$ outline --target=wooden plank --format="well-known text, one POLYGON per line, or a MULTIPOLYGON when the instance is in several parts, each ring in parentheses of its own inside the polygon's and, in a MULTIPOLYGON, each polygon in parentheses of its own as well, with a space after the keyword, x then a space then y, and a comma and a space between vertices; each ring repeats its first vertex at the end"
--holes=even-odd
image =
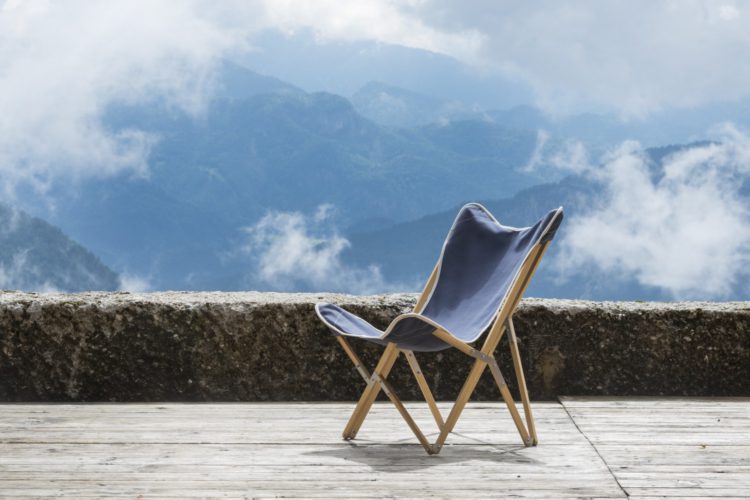
MULTIPOLYGON (((278 417, 282 417, 286 420, 325 418, 346 419, 354 404, 349 404, 340 406, 322 405, 319 409, 314 402, 304 407, 279 404, 266 404, 257 406, 253 404, 239 405, 203 405, 157 408, 141 408, 136 405, 108 405, 88 404, 73 406, 64 405, 32 406, 8 405, 0 404, 0 415, 4 418, 31 418, 48 416, 63 419, 75 416, 111 418, 128 418, 132 416, 152 418, 183 418, 188 419, 198 416, 203 416, 219 418, 278 417)), ((498 396, 498 401, 490 403, 470 403, 467 407, 467 415, 471 418, 471 411, 477 411, 473 418, 481 419, 486 416, 486 412, 508 412, 498 396)), ((559 417, 566 414, 561 405, 554 403, 539 403, 538 408, 541 413, 559 417)), ((389 402, 376 402, 372 409, 373 414, 393 414, 394 410, 389 402)), ((426 413, 428 408, 422 401, 405 403, 406 407, 421 409, 426 413)), ((438 407, 444 410, 451 408, 446 403, 438 403, 438 407)))
POLYGON ((496 466, 517 467, 529 464, 539 467, 551 465, 584 465, 605 468, 591 447, 586 444, 549 446, 543 451, 537 448, 528 449, 519 445, 499 446, 471 445, 456 445, 446 447, 446 454, 435 457, 427 456, 417 443, 406 445, 382 445, 378 444, 360 445, 246 445, 242 444, 226 445, 204 444, 200 445, 164 444, 149 446, 141 444, 90 444, 85 446, 74 444, 45 445, 33 444, 4 444, 0 458, 0 466, 27 464, 31 465, 66 464, 72 467, 79 464, 136 465, 144 464, 223 465, 227 464, 248 465, 270 465, 295 466, 307 464, 324 465, 353 465, 362 464, 372 468, 396 465, 407 468, 435 468, 442 465, 456 466, 465 462, 474 467, 484 463, 496 466))
MULTIPOLYGON (((560 404, 540 404, 537 418, 549 443, 543 448, 525 448, 517 443, 517 434, 508 413, 497 403, 468 405, 463 419, 440 456, 427 457, 392 407, 377 403, 361 431, 368 437, 347 445, 337 435, 353 405, 129 405, 91 405, 65 405, 0 407, 0 440, 4 441, 0 458, 0 498, 63 496, 78 498, 129 497, 185 498, 190 497, 285 496, 311 498, 379 498, 390 496, 421 498, 432 496, 463 498, 511 496, 534 498, 624 497, 621 491, 594 450, 578 432, 560 404)), ((434 423, 432 414, 425 404, 414 410, 415 418, 434 423)))
MULTIPOLYGON (((184 430, 176 429, 167 431, 128 429, 112 430, 48 430, 43 433, 32 434, 27 430, 4 432, 0 443, 122 443, 172 443, 195 444, 207 443, 226 444, 313 444, 324 445, 341 441, 339 433, 333 432, 307 435, 303 432, 293 432, 277 437, 270 434, 274 429, 265 427, 243 432, 207 432, 203 430, 184 430)), ((696 448, 712 446, 732 446, 746 448, 750 445, 750 436, 736 435, 732 433, 708 433, 701 435, 688 435, 664 432, 651 439, 651 444, 664 447, 684 445, 696 448)), ((472 443, 505 445, 521 442, 516 434, 515 439, 507 430, 481 431, 460 428, 451 437, 451 444, 468 444, 472 443)), ((374 429, 370 432, 365 432, 353 442, 365 444, 418 442, 408 432, 386 432, 374 429)), ((609 444, 626 445, 648 434, 611 433, 601 432, 587 434, 597 446, 609 444)), ((548 444, 563 444, 573 442, 577 436, 569 432, 549 436, 548 444)), ((391 426, 400 428, 406 425, 402 422, 394 422, 391 426)), ((434 432, 426 435, 434 438, 438 434, 434 432)))
POLYGON ((689 407, 698 408, 702 407, 713 408, 720 407, 742 409, 746 411, 750 401, 750 397, 632 397, 570 396, 560 396, 558 400, 567 408, 599 407, 604 408, 677 408, 689 407))
MULTIPOLYGON (((275 485, 264 488, 246 488, 237 490, 213 489, 190 489, 128 488, 129 499, 172 498, 242 498, 246 500, 250 498, 330 498, 366 498, 371 499, 394 498, 479 498, 496 499, 500 497, 507 498, 524 498, 553 499, 560 498, 589 499, 602 496, 597 488, 582 487, 574 491, 556 490, 535 490, 523 489, 515 490, 512 496, 505 495, 499 490, 463 490, 455 489, 445 490, 434 488, 402 488, 398 486, 358 490, 350 485, 333 488, 314 484, 305 489, 290 489, 275 485)), ((8 490, 3 491, 4 498, 43 498, 47 497, 92 498, 105 498, 122 497, 120 490, 99 485, 88 487, 65 488, 57 487, 8 490)), ((608 498, 626 498, 613 496, 608 498)))
MULTIPOLYGON (((659 496, 649 496, 633 495, 629 497, 628 496, 629 500, 662 500, 676 498, 680 497, 673 494, 666 496, 665 495, 659 496)), ((722 495, 721 498, 735 500, 748 500, 748 497, 745 495, 740 496, 728 495, 722 495)), ((718 497, 714 496, 693 496, 689 496, 690 500, 714 500, 718 497)))
POLYGON ((747 488, 723 488, 709 489, 693 487, 687 488, 628 488, 627 490, 632 497, 629 498, 645 496, 652 496, 664 498, 725 498, 730 497, 742 498, 747 500, 749 492, 747 488))
POLYGON ((603 455, 610 466, 660 466, 667 465, 671 466, 686 465, 750 465, 750 446, 712 446, 676 445, 666 446, 651 444, 597 444, 596 449, 603 455))
MULTIPOLYGON (((168 474, 187 473, 193 474, 202 473, 245 471, 262 471, 269 474, 282 473, 289 470, 289 464, 248 464, 236 463, 186 464, 162 460, 145 461, 138 467, 125 463, 44 463, 42 470, 39 463, 7 464, 0 465, 0 472, 10 474, 37 473, 41 474, 70 473, 154 473, 163 472, 168 474)), ((447 473, 487 473, 532 475, 539 473, 564 474, 597 472, 603 470, 602 464, 588 464, 582 461, 563 461, 559 463, 543 462, 543 469, 535 459, 524 462, 514 462, 511 467, 498 471, 498 465, 490 461, 473 460, 464 463, 452 462, 431 465, 431 469, 437 470, 441 468, 447 473)), ((716 473, 728 476, 735 473, 750 474, 750 466, 684 466, 671 466, 639 467, 638 472, 633 472, 630 467, 612 467, 623 472, 622 477, 646 477, 652 475, 656 477, 698 477, 707 473, 716 473)), ((350 461, 345 463, 302 463, 294 464, 294 470, 303 472, 317 470, 351 472, 371 472, 373 468, 369 464, 350 461)), ((378 470, 386 472, 398 472, 404 469, 404 464, 378 464, 378 470)))
MULTIPOLYGON (((144 462, 135 467, 131 464, 123 463, 60 463, 8 464, 0 466, 0 472, 3 478, 20 479, 36 476, 50 478, 69 478, 84 474, 94 474, 98 477, 151 476, 178 477, 186 474, 198 478, 209 475, 235 475, 251 474, 282 475, 290 473, 292 465, 294 474, 342 474, 348 477, 352 477, 357 474, 372 474, 373 467, 364 463, 336 464, 309 463, 301 464, 245 464, 239 463, 209 464, 193 464, 171 463, 164 460, 160 462, 144 462)), ((457 474, 473 476, 491 475, 498 478, 509 476, 517 477, 558 476, 570 477, 574 474, 581 477, 597 475, 605 469, 599 464, 588 464, 580 462, 563 464, 516 463, 509 467, 500 468, 497 463, 475 461, 469 464, 452 463, 432 465, 423 464, 422 467, 429 467, 432 472, 442 471, 447 474, 457 474)), ((411 474, 413 480, 413 470, 417 466, 382 464, 377 466, 378 472, 387 472, 389 478, 393 474, 411 474)))
MULTIPOLYGON (((294 443, 323 444, 340 442, 339 435, 347 412, 337 408, 331 412, 328 404, 319 412, 289 412, 290 405, 271 405, 265 404, 254 410, 255 405, 246 405, 245 416, 237 415, 238 405, 212 405, 215 409, 208 414, 171 416, 157 413, 141 414, 115 412, 105 415, 95 412, 90 406, 70 407, 54 414, 14 416, 3 413, 0 419, 0 442, 9 443, 35 442, 40 443, 95 443, 100 442, 123 443, 127 442, 190 443, 294 443), (279 432, 278 421, 281 417, 287 424, 283 432, 279 432)), ((498 403, 469 405, 467 413, 450 439, 452 444, 491 443, 517 443, 516 432, 507 410, 498 403)), ((391 405, 380 403, 373 408, 372 414, 378 417, 372 422, 365 421, 362 433, 356 442, 414 442, 408 428, 391 405)), ((542 435, 549 444, 560 444, 580 439, 578 432, 559 404, 547 404, 540 407, 538 420, 545 425, 542 435)), ((422 404, 411 410, 418 423, 428 428, 434 426, 431 413, 426 405, 422 404)), ((134 405, 119 405, 132 410, 134 405)))
POLYGON ((750 498, 750 398, 697 399, 664 398, 561 398, 561 402, 582 433, 587 437, 610 467, 620 484, 631 497, 691 498, 696 497, 733 497, 750 498))
POLYGON ((639 488, 666 488, 685 489, 685 488, 706 490, 731 488, 736 489, 741 489, 746 492, 750 492, 750 480, 746 473, 732 475, 718 474, 708 474, 704 475, 690 474, 679 474, 666 477, 661 474, 650 474, 639 477, 618 476, 619 483, 628 491, 639 488))
MULTIPOLYGON (((498 403, 470 403, 440 456, 427 457, 390 403, 375 403, 357 439, 352 445, 339 440, 339 433, 354 405, 313 403, 213 404, 0 405, 0 498, 66 496, 75 498, 200 497, 224 498, 278 496, 313 498, 449 497, 464 498, 510 496, 533 498, 621 498, 625 495, 612 474, 632 497, 694 498, 719 496, 750 498, 750 406, 745 400, 596 400, 589 398, 556 404, 544 403, 534 405, 542 445, 536 448, 522 448, 507 410, 498 403)), ((424 403, 407 403, 417 422, 434 425, 433 415, 424 403)), ((438 403, 443 412, 451 406, 447 403, 438 403)))

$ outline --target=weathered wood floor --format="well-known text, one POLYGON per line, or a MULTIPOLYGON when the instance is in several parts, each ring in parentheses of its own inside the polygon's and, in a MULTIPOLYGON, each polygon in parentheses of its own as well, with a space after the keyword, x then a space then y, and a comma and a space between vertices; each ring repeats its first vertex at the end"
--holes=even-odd
MULTIPOLYGON (((536 498, 650 498, 725 497, 750 498, 750 399, 643 399, 565 398, 559 403, 535 403, 540 446, 523 449, 506 409, 499 404, 473 404, 468 407, 440 456, 427 456, 390 403, 377 403, 354 443, 345 443, 339 436, 354 404, 46 404, 0 404, 0 498, 63 496, 74 498, 253 498, 264 497, 347 498, 420 497, 469 498, 531 497, 536 498)), ((421 426, 435 430, 429 412, 416 402, 409 404, 421 426)))

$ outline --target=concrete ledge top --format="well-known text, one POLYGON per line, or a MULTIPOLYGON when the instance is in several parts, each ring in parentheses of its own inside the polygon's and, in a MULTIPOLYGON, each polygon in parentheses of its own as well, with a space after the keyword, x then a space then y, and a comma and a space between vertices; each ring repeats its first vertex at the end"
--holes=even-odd
MULTIPOLYGON (((30 293, 14 291, 0 291, 0 305, 7 306, 16 303, 25 304, 34 303, 40 305, 67 303, 79 305, 95 305, 99 307, 114 307, 137 303, 143 303, 193 307, 203 305, 231 305, 256 306, 314 304, 318 302, 329 302, 341 305, 366 306, 383 306, 381 305, 411 307, 417 299, 418 293, 398 293, 374 295, 356 295, 332 293, 290 293, 249 291, 245 292, 193 292, 175 291, 140 293, 116 292, 91 292, 74 294, 58 293, 30 293)), ((691 301, 669 302, 623 301, 595 301, 581 300, 525 298, 519 308, 542 308, 557 312, 574 312, 580 310, 605 310, 613 312, 662 311, 679 311, 700 310, 710 312, 750 313, 750 301, 724 302, 691 301)))
MULTIPOLYGON (((392 294, 365 296, 319 293, 195 292, 46 294, 0 292, 0 401, 187 401, 350 400, 358 398, 361 382, 335 339, 313 312, 314 302, 338 303, 382 330, 398 315, 412 309, 418 294, 392 294)), ((561 394, 731 396, 748 395, 750 375, 750 302, 598 302, 573 300, 525 299, 513 317, 532 398, 553 398, 561 394)), ((435 398, 454 399, 470 366, 464 354, 454 349, 420 356, 421 369, 433 376, 435 398)), ((390 377, 404 399, 421 398, 402 362, 390 377)), ((359 340, 355 347, 366 367, 375 366, 382 347, 359 340)), ((494 400, 497 392, 491 380, 479 386, 475 399, 494 400)), ((496 353, 503 368, 511 365, 509 350, 500 346, 496 353)))

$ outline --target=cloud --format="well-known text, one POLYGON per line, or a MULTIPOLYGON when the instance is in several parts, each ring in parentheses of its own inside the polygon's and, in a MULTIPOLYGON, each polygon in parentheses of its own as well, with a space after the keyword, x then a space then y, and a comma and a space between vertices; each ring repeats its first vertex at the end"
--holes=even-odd
POLYGON ((554 113, 565 113, 585 107, 615 110, 625 117, 640 117, 670 107, 690 107, 722 100, 729 101, 750 96, 750 66, 746 62, 750 47, 750 5, 746 2, 698 0, 639 0, 596 2, 586 0, 521 2, 487 0, 468 3, 457 0, 435 0, 416 2, 387 3, 404 16, 415 17, 434 34, 451 34, 465 37, 465 43, 455 47, 445 43, 432 43, 432 50, 446 54, 485 70, 494 70, 529 83, 536 93, 537 104, 554 113))
POLYGON ((0 189, 10 198, 22 182, 43 193, 55 180, 112 175, 126 170, 146 177, 150 151, 159 138, 136 129, 109 130, 101 121, 109 106, 119 103, 157 103, 198 115, 212 97, 218 62, 252 48, 252 39, 266 29, 288 33, 310 29, 321 42, 366 40, 423 49, 454 57, 482 71, 493 71, 528 82, 535 90, 538 104, 552 112, 564 112, 588 106, 613 109, 625 116, 640 116, 666 108, 750 97, 750 66, 743 55, 750 52, 750 3, 698 1, 558 2, 549 0, 531 4, 489 1, 468 3, 455 0, 366 0, 355 2, 270 0, 211 2, 206 0, 102 2, 72 0, 63 4, 44 0, 8 0, 0 4, 0 189))
POLYGON ((0 187, 10 198, 22 182, 43 193, 57 180, 104 176, 126 171, 148 176, 148 157, 158 138, 135 129, 108 130, 101 121, 109 105, 120 103, 159 103, 194 115, 202 111, 213 94, 215 72, 221 60, 251 49, 252 38, 263 30, 292 31, 311 28, 320 39, 367 40, 401 44, 441 52, 449 50, 466 54, 473 52, 479 43, 474 32, 459 33, 431 28, 407 10, 412 2, 367 1, 346 3, 332 1, 302 2, 271 0, 210 2, 206 0, 131 0, 124 2, 95 2, 77 0, 61 3, 44 0, 0 0, 0 187))
POLYGON ((126 273, 121 273, 119 276, 120 285, 118 290, 134 293, 146 292, 154 289, 148 278, 139 275, 126 273))
POLYGON ((297 2, 283 1, 265 1, 265 26, 289 33, 309 28, 322 40, 369 40, 423 49, 453 57, 483 72, 496 72, 515 80, 525 81, 534 89, 537 105, 553 114, 577 113, 581 109, 615 111, 625 118, 639 118, 664 109, 689 107, 750 97, 750 66, 744 62, 750 50, 750 4, 732 1, 683 0, 645 0, 593 2, 587 0, 523 2, 487 0, 468 3, 460 0, 426 0, 338 2, 333 1, 297 2))
POLYGON ((411 47, 449 55, 462 59, 471 59, 480 48, 485 35, 474 29, 444 29, 431 26, 422 19, 423 9, 430 9, 431 2, 408 0, 359 0, 355 2, 343 2, 335 0, 318 0, 314 2, 301 2, 293 0, 269 0, 264 3, 266 26, 288 33, 311 28, 321 41, 334 40, 344 40, 349 41, 368 40, 411 47))
POLYGON ((350 246, 350 242, 340 234, 332 223, 333 206, 321 205, 311 217, 298 212, 269 212, 254 225, 244 229, 248 240, 241 251, 251 257, 254 265, 253 277, 274 290, 305 290, 359 293, 381 293, 387 291, 404 290, 403 286, 386 283, 378 267, 373 265, 363 268, 354 267, 342 262, 341 253, 350 246))
POLYGON ((47 280, 42 277, 42 273, 36 266, 30 265, 27 261, 28 249, 14 253, 10 258, 8 263, 0 261, 0 289, 13 290, 19 290, 44 293, 53 293, 61 291, 47 280))
POLYGON ((543 129, 539 129, 537 132, 536 143, 531 155, 526 165, 525 165, 519 169, 523 172, 533 172, 540 166, 544 158, 544 150, 549 138, 549 133, 543 129))
POLYGON ((750 138, 728 125, 718 142, 679 150, 664 159, 660 165, 653 165, 637 142, 627 142, 609 154, 602 167, 591 167, 583 173, 601 186, 602 196, 593 201, 591 210, 568 221, 556 264, 566 275, 591 267, 616 279, 631 279, 643 285, 662 289, 678 299, 727 297, 745 284, 750 275, 750 200, 740 191, 750 185, 750 138))
POLYGON ((591 169, 588 151, 584 144, 580 141, 572 139, 567 139, 563 145, 551 154, 546 160, 548 164, 559 170, 577 174, 583 173, 591 169))
POLYGON ((246 32, 235 28, 231 18, 206 3, 134 0, 126 2, 89 2, 81 0, 59 3, 40 0, 0 2, 0 166, 1 186, 9 196, 19 183, 28 183, 43 192, 54 179, 109 175, 126 169, 145 176, 149 151, 156 139, 138 130, 107 130, 102 123, 102 116, 110 104, 158 101, 190 113, 200 112, 210 94, 213 70, 221 56, 244 45, 246 32))
POLYGON ((550 135, 546 130, 538 129, 536 143, 528 162, 519 170, 528 173, 537 173, 550 168, 557 172, 563 172, 577 174, 583 173, 591 168, 588 151, 586 147, 580 140, 568 139, 560 143, 554 143, 550 147, 549 142, 550 135))

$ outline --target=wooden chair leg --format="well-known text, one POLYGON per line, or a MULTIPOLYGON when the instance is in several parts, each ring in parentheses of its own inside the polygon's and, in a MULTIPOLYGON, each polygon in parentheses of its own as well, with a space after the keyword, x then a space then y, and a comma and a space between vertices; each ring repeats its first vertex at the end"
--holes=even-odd
POLYGON ((365 382, 369 382, 370 374, 364 366, 360 359, 351 347, 347 340, 342 336, 340 335, 336 337, 338 342, 341 346, 354 365, 359 374, 362 376, 365 382))
MULTIPOLYGON (((394 343, 388 343, 372 375, 368 373, 361 361, 344 338, 338 337, 340 343, 362 377, 368 382, 343 433, 344 439, 354 439, 382 388, 411 429, 428 454, 438 454, 455 425, 477 385, 485 368, 489 366, 492 375, 508 408, 515 425, 525 445, 529 446, 538 444, 532 413, 512 319, 508 318, 507 323, 510 347, 526 419, 526 426, 523 422, 496 360, 491 354, 492 344, 486 344, 481 352, 477 351, 465 344, 456 343, 456 347, 475 358, 474 364, 446 421, 444 421, 429 387, 413 352, 408 350, 403 351, 440 431, 439 435, 435 443, 431 445, 395 393, 392 387, 386 380, 400 352, 394 343)), ((494 345, 500 340, 496 337, 494 345)))
POLYGON ((434 454, 432 444, 427 439, 409 413, 403 404, 397 396, 391 385, 385 380, 381 380, 382 386, 384 391, 401 415, 404 419, 428 454, 434 454))
POLYGON ((493 357, 492 363, 489 363, 490 370, 499 389, 502 397, 508 408, 515 425, 525 446, 531 446, 531 440, 527 431, 523 423, 512 396, 504 379, 497 363, 493 357))
POLYGON ((416 379, 422 393, 434 418, 439 430, 441 430, 444 424, 444 421, 432 393, 421 369, 413 352, 409 350, 403 350, 405 356, 416 379))
POLYGON ((509 343, 516 376, 518 382, 520 395, 522 400, 528 430, 531 437, 532 445, 536 446, 538 442, 533 415, 532 413, 528 391, 523 370, 522 363, 517 343, 517 338, 512 319, 512 317, 508 317, 507 323, 509 334, 509 343))
MULTIPOLYGON (((430 443, 420 429, 396 394, 391 384, 378 375, 378 367, 372 377, 368 372, 359 358, 344 337, 338 336, 337 340, 355 366, 357 370, 363 378, 367 382, 369 387, 371 380, 375 380, 386 394, 414 433, 420 443, 430 455, 434 452, 430 443)), ((363 421, 368 411, 361 413, 362 409, 359 404, 355 411, 363 421)), ((427 390, 431 398, 432 396, 427 386, 427 390)), ((386 356, 385 351, 380 361, 386 356)), ((397 356, 393 358, 394 363, 397 356)), ((414 354, 409 351, 412 357, 414 354)), ((434 399, 431 399, 433 403, 434 406, 434 399)), ((352 423, 350 418, 350 424, 352 423)))
POLYGON ((370 409, 381 389, 380 380, 386 379, 398 356, 399 351, 394 343, 388 343, 373 373, 370 377, 367 386, 363 392, 342 435, 347 440, 354 439, 370 409))
POLYGON ((457 422, 459 417, 475 388, 487 364, 478 358, 474 364, 448 416, 436 441, 433 445, 434 452, 439 453, 446 440, 448 435, 453 429, 457 422))

